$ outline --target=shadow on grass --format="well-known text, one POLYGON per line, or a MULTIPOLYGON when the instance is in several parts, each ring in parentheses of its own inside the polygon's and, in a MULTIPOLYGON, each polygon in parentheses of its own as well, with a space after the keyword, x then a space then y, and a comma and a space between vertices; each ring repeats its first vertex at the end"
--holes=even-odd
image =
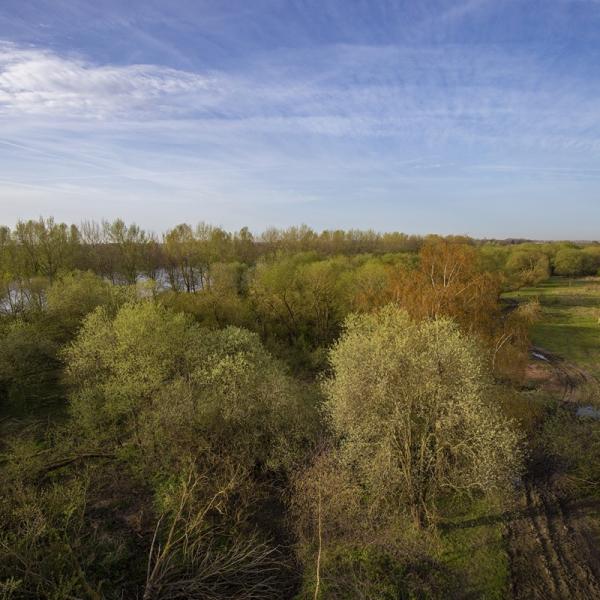
MULTIPOLYGON (((559 515, 563 509, 559 504, 535 508, 530 507, 501 512, 497 514, 487 515, 459 522, 451 523, 442 523, 438 526, 441 532, 450 532, 456 530, 469 529, 484 526, 488 526, 511 522, 516 520, 535 517, 543 514, 548 515, 559 515)), ((596 496, 594 497, 589 497, 570 502, 567 505, 569 509, 591 509, 600 510, 600 498, 596 496)))

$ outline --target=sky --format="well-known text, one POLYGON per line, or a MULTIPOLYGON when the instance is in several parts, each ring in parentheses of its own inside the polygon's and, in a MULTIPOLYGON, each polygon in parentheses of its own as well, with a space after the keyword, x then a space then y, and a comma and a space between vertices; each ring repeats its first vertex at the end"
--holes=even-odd
POLYGON ((466 234, 478 237, 521 237, 541 239, 600 239, 600 0, 0 0, 0 223, 51 215, 65 222, 121 218, 158 232, 180 223, 205 221, 232 230, 247 226, 256 231, 305 223, 316 229, 355 228, 414 233, 466 234))

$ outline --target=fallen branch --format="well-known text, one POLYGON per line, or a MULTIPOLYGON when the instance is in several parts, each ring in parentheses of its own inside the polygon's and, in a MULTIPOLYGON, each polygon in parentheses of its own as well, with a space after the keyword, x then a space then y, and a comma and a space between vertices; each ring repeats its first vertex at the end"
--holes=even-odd
POLYGON ((74 463, 85 460, 90 459, 102 458, 109 459, 116 459, 116 455, 109 453, 85 453, 72 457, 66 458, 46 466, 43 470, 44 475, 54 471, 67 466, 74 463))

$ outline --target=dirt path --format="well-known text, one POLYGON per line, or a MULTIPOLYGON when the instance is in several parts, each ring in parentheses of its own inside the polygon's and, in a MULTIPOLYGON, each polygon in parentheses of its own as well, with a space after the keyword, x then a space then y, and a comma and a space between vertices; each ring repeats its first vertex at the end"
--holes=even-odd
POLYGON ((555 376, 558 383, 562 388, 562 401, 576 401, 576 393, 579 388, 594 379, 580 368, 572 364, 567 362, 561 357, 542 348, 532 346, 531 355, 535 360, 544 364, 553 370, 555 376))
POLYGON ((507 535, 511 572, 511 597, 517 600, 591 600, 600 598, 600 558, 595 547, 595 525, 586 514, 583 508, 563 504, 553 491, 551 485, 526 480, 517 515, 507 524, 507 535))
MULTIPOLYGON (((558 493, 548 460, 542 459, 532 466, 524 481, 518 507, 505 529, 511 570, 511 598, 518 600, 589 600, 600 599, 600 530, 597 522, 590 515, 589 506, 565 501, 558 493)), ((591 380, 584 371, 566 362, 560 357, 540 348, 532 348, 532 358, 548 366, 550 375, 555 380, 546 382, 547 387, 562 395, 563 401, 576 402, 578 389, 591 380)))

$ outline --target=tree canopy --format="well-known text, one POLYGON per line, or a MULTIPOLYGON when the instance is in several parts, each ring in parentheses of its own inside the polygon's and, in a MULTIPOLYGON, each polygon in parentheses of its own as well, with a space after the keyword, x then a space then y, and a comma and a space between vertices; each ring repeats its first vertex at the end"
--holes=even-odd
POLYGON ((327 410, 339 439, 342 462, 356 472, 371 501, 386 511, 405 506, 419 525, 436 518, 436 504, 444 493, 488 493, 509 485, 519 470, 519 438, 495 406, 489 390, 490 377, 477 342, 462 333, 453 322, 443 318, 415 322, 403 311, 390 305, 374 313, 351 317, 346 321, 344 333, 331 352, 332 377, 325 385, 327 410))

